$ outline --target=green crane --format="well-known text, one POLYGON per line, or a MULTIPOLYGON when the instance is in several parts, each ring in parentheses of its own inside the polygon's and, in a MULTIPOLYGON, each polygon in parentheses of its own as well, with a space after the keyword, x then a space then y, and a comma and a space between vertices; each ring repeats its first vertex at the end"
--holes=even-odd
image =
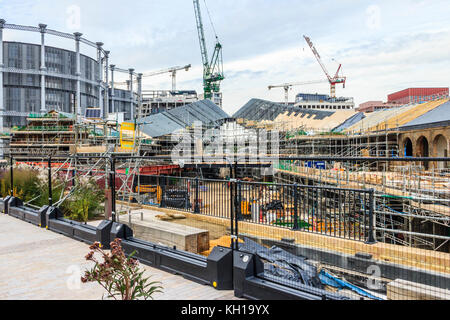
MULTIPOLYGON (((203 79, 204 95, 205 99, 210 99, 221 104, 220 83, 224 79, 222 53, 222 47, 216 33, 216 42, 211 60, 209 62, 206 46, 204 31, 200 7, 199 0, 193 0, 200 46, 203 66, 203 79)), ((214 27, 211 20, 211 24, 215 33, 215 32, 214 27)))

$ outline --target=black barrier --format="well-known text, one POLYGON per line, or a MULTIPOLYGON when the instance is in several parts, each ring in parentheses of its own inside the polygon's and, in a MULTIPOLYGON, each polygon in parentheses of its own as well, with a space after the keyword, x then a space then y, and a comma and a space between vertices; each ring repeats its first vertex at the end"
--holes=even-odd
POLYGON ((55 207, 48 207, 46 214, 46 227, 50 230, 67 236, 76 240, 91 244, 97 241, 101 243, 102 247, 109 248, 110 238, 109 238, 111 230, 112 222, 107 220, 101 222, 99 226, 96 227, 71 220, 63 218, 60 210, 55 207))
POLYGON ((232 279, 232 249, 218 246, 214 247, 210 255, 206 257, 192 253, 158 245, 137 239, 133 237, 133 231, 126 225, 117 223, 113 223, 111 230, 111 241, 117 238, 122 238, 122 248, 127 255, 134 253, 134 257, 143 263, 156 268, 175 274, 181 275, 187 279, 206 285, 210 285, 219 290, 230 290, 233 288, 232 279))
POLYGON ((8 200, 8 215, 24 220, 24 210, 22 210, 23 204, 22 200, 18 198, 13 197, 8 200))
MULTIPOLYGON (((281 249, 298 257, 303 257, 309 260, 318 261, 325 265, 334 265, 339 268, 356 272, 355 274, 367 274, 369 269, 375 267, 379 268, 381 278, 394 280, 399 279, 410 281, 445 289, 450 287, 450 275, 444 273, 409 267, 387 261, 383 261, 375 260, 371 254, 361 252, 354 254, 347 254, 331 250, 316 248, 311 246, 289 243, 282 241, 270 239, 260 239, 262 245, 268 248, 272 248, 276 247, 281 249)), ((264 274, 262 273, 257 275, 264 278, 264 274)), ((258 240, 255 236, 252 240, 256 241, 258 240)))
POLYGON ((8 203, 9 199, 13 196, 8 195, 7 196, 3 198, 3 210, 4 214, 8 214, 8 203))
POLYGON ((21 201, 17 201, 17 206, 9 206, 9 215, 41 227, 46 227, 46 221, 45 216, 48 206, 43 206, 41 209, 37 210, 24 206, 23 206, 21 201))
POLYGON ((23 203, 19 198, 12 196, 10 196, 6 201, 5 209, 5 213, 9 214, 10 209, 11 207, 15 207, 23 205, 23 203))
POLYGON ((296 288, 292 288, 270 281, 262 279, 261 275, 264 273, 264 265, 259 257, 250 253, 234 251, 234 263, 233 280, 234 292, 236 297, 245 298, 255 300, 347 300, 348 298, 337 294, 331 293, 325 290, 319 290, 308 286, 304 286, 300 290, 296 288))

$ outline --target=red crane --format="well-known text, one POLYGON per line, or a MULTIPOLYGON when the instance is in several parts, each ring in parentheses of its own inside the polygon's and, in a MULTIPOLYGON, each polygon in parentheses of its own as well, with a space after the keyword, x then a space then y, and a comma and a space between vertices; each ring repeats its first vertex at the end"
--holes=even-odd
POLYGON ((330 84, 330 96, 333 98, 337 97, 336 96, 336 84, 340 84, 341 83, 343 84, 343 88, 345 88, 346 77, 342 76, 339 76, 339 72, 341 71, 341 64, 339 64, 339 66, 334 77, 331 77, 322 61, 320 56, 309 37, 305 36, 303 36, 306 41, 307 42, 316 58, 322 69, 326 75, 330 84))

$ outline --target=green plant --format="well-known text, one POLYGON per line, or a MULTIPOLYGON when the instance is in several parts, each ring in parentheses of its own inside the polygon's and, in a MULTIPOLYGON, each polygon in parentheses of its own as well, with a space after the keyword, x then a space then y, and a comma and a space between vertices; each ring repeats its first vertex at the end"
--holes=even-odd
POLYGON ((76 182, 76 186, 74 191, 65 204, 66 214, 69 218, 74 220, 86 222, 91 219, 95 217, 102 207, 104 200, 104 194, 102 190, 98 185, 92 178, 88 179, 84 178, 77 178, 76 182))
MULTIPOLYGON (((39 192, 37 185, 38 179, 38 171, 30 168, 22 167, 18 168, 14 168, 13 175, 13 179, 14 195, 24 200, 25 202, 30 200, 37 196, 39 192)), ((2 197, 10 194, 11 185, 10 182, 10 169, 3 172, 0 178, 0 192, 2 197)))
MULTIPOLYGON (((48 178, 48 170, 49 169, 45 168, 38 169, 37 181, 35 181, 35 187, 37 190, 37 195, 41 195, 33 200, 32 204, 40 207, 48 204, 49 197, 48 178)), ((54 204, 59 200, 61 195, 64 191, 65 187, 61 180, 57 177, 52 177, 52 203, 54 204)))
POLYGON ((134 252, 127 258, 124 253, 121 246, 121 239, 117 238, 110 244, 112 252, 108 253, 101 249, 98 241, 89 247, 91 251, 85 256, 86 260, 95 262, 95 266, 90 270, 86 270, 84 275, 81 279, 82 283, 91 282, 98 282, 108 293, 108 298, 127 300, 135 300, 142 298, 146 300, 150 298, 153 299, 152 295, 158 292, 162 292, 160 282, 149 282, 149 277, 144 277, 144 271, 139 270, 139 264, 137 260, 132 258, 134 252), (101 263, 93 256, 96 252, 101 254, 103 261, 101 263))

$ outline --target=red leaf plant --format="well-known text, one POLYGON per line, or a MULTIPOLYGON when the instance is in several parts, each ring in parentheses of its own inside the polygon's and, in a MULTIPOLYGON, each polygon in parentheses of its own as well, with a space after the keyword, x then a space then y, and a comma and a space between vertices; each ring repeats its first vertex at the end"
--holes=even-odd
POLYGON ((126 257, 121 246, 121 239, 117 238, 110 245, 111 249, 110 254, 100 248, 100 243, 96 242, 89 247, 91 251, 85 256, 86 260, 95 262, 95 266, 90 270, 86 270, 84 276, 80 278, 83 283, 90 282, 98 282, 108 293, 108 298, 112 298, 116 300, 137 300, 141 298, 145 300, 149 299, 153 299, 152 295, 158 292, 162 292, 161 282, 149 282, 149 277, 144 277, 144 270, 140 270, 139 263, 136 259, 132 258, 135 252, 126 257), (103 262, 100 262, 93 256, 96 252, 102 254, 103 262))

